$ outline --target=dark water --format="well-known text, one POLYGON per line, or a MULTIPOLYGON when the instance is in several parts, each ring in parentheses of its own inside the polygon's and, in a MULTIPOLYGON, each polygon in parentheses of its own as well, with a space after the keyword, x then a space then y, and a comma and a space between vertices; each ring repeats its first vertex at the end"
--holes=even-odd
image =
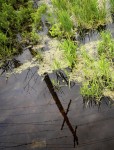
POLYGON ((96 41, 100 38, 100 32, 102 31, 109 30, 107 31, 111 32, 113 38, 114 36, 114 23, 113 23, 105 26, 100 27, 96 30, 90 30, 92 31, 88 30, 90 31, 85 31, 85 30, 80 34, 81 35, 77 37, 77 41, 78 40, 82 43, 84 44, 87 43, 91 42, 96 41))
MULTIPOLYGON (((95 150, 106 150, 108 149, 113 150, 114 144, 114 107, 110 108, 104 101, 99 110, 95 105, 89 108, 83 108, 83 101, 81 96, 79 92, 79 85, 77 84, 73 85, 71 89, 66 86, 56 91, 56 95, 57 96, 53 95, 53 91, 50 86, 49 80, 43 80, 37 73, 37 69, 36 67, 24 71, 20 74, 14 74, 7 80, 5 79, 5 71, 0 78, 0 149, 19 150, 45 149, 48 150, 53 149, 64 150, 69 149, 73 149, 76 145, 75 149, 88 150, 94 149, 95 150), (76 144, 79 142, 79 145, 76 144)), ((33 58, 27 49, 23 54, 16 59, 22 64, 24 60, 33 58)), ((49 78, 57 78, 56 74, 51 74, 49 78)), ((60 82, 64 79, 59 78, 60 82)))

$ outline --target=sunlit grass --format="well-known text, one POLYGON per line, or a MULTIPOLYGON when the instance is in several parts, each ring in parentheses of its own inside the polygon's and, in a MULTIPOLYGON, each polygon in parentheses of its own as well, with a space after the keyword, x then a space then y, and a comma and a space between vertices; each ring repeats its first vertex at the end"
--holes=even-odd
POLYGON ((72 12, 73 10, 75 21, 76 19, 77 25, 78 27, 90 29, 91 28, 97 28, 99 25, 103 25, 107 22, 106 17, 106 13, 107 13, 106 9, 106 5, 105 1, 102 2, 102 6, 100 7, 97 0, 81 0, 83 1, 78 0, 74 0, 72 4, 72 12))
MULTIPOLYGON (((93 51, 97 51, 95 56, 90 54, 89 52, 90 50, 83 47, 78 53, 79 54, 77 57, 77 62, 79 62, 74 65, 75 66, 72 71, 69 75, 70 79, 70 81, 76 81, 81 83, 81 93, 86 102, 89 103, 90 100, 94 100, 98 103, 100 103, 103 96, 107 96, 110 97, 109 94, 114 92, 114 61, 113 63, 114 55, 114 47, 113 49, 114 44, 114 40, 111 35, 110 32, 102 32, 100 41, 96 43, 96 49, 93 49, 93 51)), ((77 50, 79 51, 79 49, 77 50)))
MULTIPOLYGON (((52 20, 53 18, 55 19, 55 23, 57 23, 62 26, 58 29, 60 29, 62 33, 63 30, 65 35, 66 31, 67 33, 72 34, 72 32, 70 31, 77 29, 77 28, 81 30, 82 29, 95 29, 99 27, 100 25, 104 25, 110 22, 110 18, 108 17, 107 16, 107 12, 108 10, 106 8, 106 0, 99 1, 97 0, 61 0, 60 1, 56 0, 52 0, 53 9, 52 20)), ((52 27, 51 30, 53 30, 52 27)))
POLYGON ((98 47, 98 54, 101 55, 103 54, 106 55, 107 58, 112 60, 113 58, 114 60, 114 39, 112 37, 111 33, 107 31, 106 32, 102 32, 101 35, 101 39, 103 39, 99 42, 98 47))
POLYGON ((74 68, 73 67, 77 60, 76 59, 77 55, 76 54, 77 47, 76 43, 75 45, 73 41, 69 40, 63 40, 65 41, 61 43, 60 47, 64 52, 64 56, 69 65, 70 68, 74 68))

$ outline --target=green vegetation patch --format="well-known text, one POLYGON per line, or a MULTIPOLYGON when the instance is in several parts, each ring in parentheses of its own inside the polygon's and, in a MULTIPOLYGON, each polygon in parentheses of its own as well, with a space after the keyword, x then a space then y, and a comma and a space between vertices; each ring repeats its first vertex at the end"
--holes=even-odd
POLYGON ((20 1, 12 0, 1 0, 0 3, 0 60, 3 60, 8 58, 15 54, 16 54, 22 49, 22 45, 25 44, 34 44, 38 42, 39 41, 38 30, 40 30, 41 24, 41 17, 44 12, 45 14, 46 9, 46 5, 42 5, 38 8, 35 8, 34 6, 34 2, 29 0, 18 0, 20 1))
POLYGON ((52 12, 50 13, 51 19, 52 26, 50 30, 50 34, 53 36, 71 37, 72 36, 76 34, 74 33, 78 30, 89 29, 95 29, 102 25, 102 26, 110 22, 111 20, 110 16, 108 15, 110 10, 107 9, 107 1, 105 0, 100 0, 102 1, 96 0, 57 0, 52 0, 53 10, 52 8, 53 14, 52 12), (60 33, 61 30, 61 35, 60 33))
POLYGON ((114 0, 110 0, 111 10, 111 12, 114 16, 114 0))
POLYGON ((80 91, 80 92, 84 99, 86 104, 88 104, 93 101, 98 104, 100 104, 102 99, 102 97, 106 96, 112 98, 113 100, 114 96, 114 45, 114 40, 111 35, 111 33, 107 31, 103 31, 100 35, 100 39, 98 41, 86 44, 81 46, 69 39, 65 39, 60 42, 57 42, 59 41, 53 39, 50 47, 50 51, 44 52, 43 59, 44 57, 43 61, 40 66, 39 69, 38 73, 42 76, 45 72, 50 73, 51 73, 55 70, 63 70, 67 76, 69 80, 69 84, 72 81, 77 82, 81 84, 80 91))
POLYGON ((75 65, 72 71, 69 75, 70 81, 76 81, 81 83, 81 93, 84 98, 85 98, 87 103, 91 100, 95 100, 98 104, 100 102, 102 97, 105 96, 111 97, 109 93, 114 93, 114 40, 111 36, 111 35, 108 31, 106 32, 102 32, 100 41, 96 42, 93 46, 92 50, 93 52, 94 53, 89 53, 91 48, 89 46, 86 48, 82 47, 80 50, 79 54, 77 58, 78 63, 76 64, 75 65), (95 44, 96 46, 95 48, 94 46, 95 44), (95 55, 92 54, 95 53, 95 55))

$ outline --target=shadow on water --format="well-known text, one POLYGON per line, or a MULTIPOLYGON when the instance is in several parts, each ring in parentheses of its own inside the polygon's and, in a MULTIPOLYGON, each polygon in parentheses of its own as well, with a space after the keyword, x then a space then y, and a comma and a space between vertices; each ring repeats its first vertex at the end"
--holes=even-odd
POLYGON ((23 64, 18 60, 14 58, 10 60, 5 60, 1 68, 0 68, 2 71, 0 74, 1 75, 4 73, 9 71, 12 72, 14 68, 17 68, 23 64))
POLYGON ((79 36, 75 39, 77 40, 84 44, 90 42, 90 41, 94 41, 98 40, 100 32, 108 30, 111 32, 113 37, 114 37, 114 33, 112 32, 114 32, 114 28, 112 27, 114 27, 114 23, 107 25, 100 25, 97 29, 97 30, 83 29, 79 30, 79 36))
POLYGON ((67 115, 67 113, 68 113, 71 102, 71 99, 70 101, 67 108, 67 109, 66 113, 63 106, 62 105, 62 104, 59 99, 56 92, 55 93, 53 85, 50 79, 48 74, 46 72, 45 75, 44 80, 53 98, 58 108, 64 119, 63 123, 61 127, 61 129, 62 131, 65 121, 66 123, 69 128, 69 129, 71 132, 73 136, 74 140, 74 148, 75 146, 75 142, 76 142, 78 146, 78 138, 76 134, 77 126, 76 126, 74 130, 71 124, 67 115))
MULTIPOLYGON (((54 102, 56 108, 57 105, 57 108, 63 117, 63 121, 64 122, 60 123, 60 119, 57 121, 53 123, 51 119, 50 120, 42 121, 38 120, 35 122, 34 120, 30 120, 30 117, 28 123, 25 119, 25 123, 21 120, 20 122, 12 121, 12 123, 10 119, 5 121, 0 121, 0 129, 7 130, 8 127, 15 129, 16 128, 15 132, 10 132, 6 134, 1 134, 0 141, 3 144, 2 142, 3 136, 5 140, 3 142, 6 140, 5 146, 0 147, 2 149, 6 149, 10 148, 15 149, 19 147, 22 149, 24 145, 25 147, 30 146, 34 144, 35 143, 31 140, 25 142, 23 141, 19 143, 19 139, 17 138, 16 142, 12 142, 11 140, 11 147, 6 139, 9 136, 10 139, 14 139, 10 136, 23 138, 24 136, 28 136, 31 137, 36 140, 36 144, 40 141, 37 142, 37 138, 38 138, 45 133, 47 134, 46 137, 48 142, 50 139, 50 143, 47 144, 47 148, 49 147, 53 148, 53 141, 54 139, 57 143, 59 139, 62 142, 64 138, 70 136, 59 136, 55 133, 57 129, 56 130, 56 126, 60 126, 62 130, 58 129, 62 132, 61 130, 65 131, 63 132, 64 135, 67 130, 70 131, 73 137, 74 147, 79 144, 78 148, 77 149, 84 146, 88 144, 89 145, 93 142, 94 143, 98 143, 96 142, 100 139, 92 141, 92 139, 88 143, 87 143, 86 139, 88 134, 90 134, 89 130, 87 126, 89 126, 92 124, 93 129, 91 129, 91 133, 93 131, 95 127, 94 127, 97 122, 96 120, 93 120, 93 122, 88 119, 87 118, 88 122, 79 122, 79 118, 82 118, 83 121, 86 117, 80 117, 78 118, 73 115, 74 113, 71 116, 71 113, 74 106, 75 111, 78 110, 78 104, 76 107, 74 101, 72 100, 68 101, 68 98, 66 102, 67 109, 65 110, 63 106, 62 102, 59 98, 59 97, 55 91, 52 83, 48 74, 45 74, 44 80, 55 103, 54 102), (28 128, 24 131, 22 130, 22 126, 26 128, 28 126, 31 128, 35 127, 37 136, 34 137, 35 133, 34 129, 29 132, 28 128), (50 134, 50 132, 55 134, 51 137, 52 138, 48 137, 50 134), (68 126, 69 130, 63 126, 66 124, 68 126), (79 136, 80 140, 80 144, 78 143, 78 138, 79 136), (74 122, 76 121, 78 125, 76 126, 74 122), (40 130, 39 126, 43 126, 42 130, 41 128, 40 130), (77 138, 77 127, 78 127, 78 132, 78 136, 77 138), (82 139, 81 138, 84 137, 84 140, 82 139), (71 120, 72 118, 73 117, 73 120, 71 120), (19 130, 16 129, 20 128, 19 129, 19 130), (70 116, 70 121, 69 119, 70 116), (53 124, 53 129, 52 127, 53 124)), ((27 110, 31 109, 32 110, 37 109, 37 110, 41 109, 39 108, 41 105, 42 115, 38 110, 38 113, 36 112, 35 118, 44 118, 48 116, 47 111, 45 115, 43 111, 44 111, 42 101, 40 106, 39 101, 38 104, 33 106, 24 106, 22 105, 21 107, 17 105, 13 110, 17 111, 19 108, 19 113, 24 113, 20 116, 19 116, 18 112, 10 116, 10 115, 8 116, 13 118, 15 116, 16 120, 18 117, 23 118, 25 117, 30 116, 30 114, 21 112, 22 109, 27 110), (23 114, 27 114, 26 116, 25 115, 23 114), (40 113, 39 115, 37 114, 40 113)), ((24 82, 26 82, 25 86, 25 90, 28 86, 29 88, 27 89, 31 90, 31 86, 30 82, 33 80, 36 85, 36 83, 39 77, 36 72, 38 68, 30 69, 32 70, 28 69, 24 74, 24 82)), ((62 82, 63 78, 65 80, 67 85, 67 79, 61 71, 57 71, 59 72, 55 73, 55 77, 59 79, 58 80, 62 82)), ((63 148, 68 148, 68 146, 73 147, 72 144, 67 143, 66 146, 63 141, 63 143, 58 145, 56 143, 54 148, 60 147, 58 146, 63 146, 63 148)), ((101 121, 99 118, 99 122, 107 121, 108 122, 111 118, 113 122, 113 116, 112 118, 108 117, 110 118, 101 119, 101 121)), ((100 140, 105 140, 109 139, 113 140, 114 138, 104 137, 100 140)), ((2 108, 0 111, 8 112, 7 111, 7 110, 2 108)), ((45 110, 48 105, 45 104, 44 109, 45 107, 45 110)), ((50 115, 54 114, 55 109, 50 115)), ((42 143, 44 146, 45 147, 45 143, 42 143)), ((95 115, 93 113, 89 115, 95 115)), ((78 116, 80 114, 78 111, 78 116)), ((32 114, 31 118, 34 115, 32 114)), ((94 137, 94 135, 93 134, 92 138, 94 137)), ((20 79, 22 80, 22 76, 20 79)), ((51 106, 54 107, 54 105, 51 106)), ((11 108, 10 111, 12 111, 11 108)), ((58 114, 58 112, 55 113, 58 114)), ((86 113, 85 116, 87 116, 86 113)), ((66 92, 65 95, 67 94, 66 92)), ((90 117, 88 116, 89 119, 90 117)))

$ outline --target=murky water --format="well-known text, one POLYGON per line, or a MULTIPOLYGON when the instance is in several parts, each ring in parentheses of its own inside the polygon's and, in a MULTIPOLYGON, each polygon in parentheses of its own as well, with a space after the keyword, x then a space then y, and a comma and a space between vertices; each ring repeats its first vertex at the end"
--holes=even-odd
MULTIPOLYGON (((75 84, 70 90, 67 86, 62 87, 60 90, 56 90, 56 97, 54 92, 50 86, 50 82, 46 79, 42 81, 42 79, 37 73, 37 68, 35 67, 24 71, 20 74, 13 74, 7 81, 4 72, 0 78, 0 140, 0 149, 21 150, 44 149, 48 150, 53 149, 63 150, 70 149, 74 149, 74 145, 78 149, 87 150, 96 149, 103 150, 108 149, 113 150, 114 142, 114 128, 113 130, 114 122, 114 107, 110 108, 104 101, 99 110, 95 105, 89 108, 83 108, 83 101, 81 96, 79 92, 79 85, 75 84), (79 143, 79 145, 76 144, 79 143)), ((21 63, 23 63, 23 58, 31 59, 31 55, 28 50, 16 59, 21 63)), ((56 74, 50 74, 50 77, 56 78, 56 74)), ((63 79, 59 78, 60 82, 63 79)))

